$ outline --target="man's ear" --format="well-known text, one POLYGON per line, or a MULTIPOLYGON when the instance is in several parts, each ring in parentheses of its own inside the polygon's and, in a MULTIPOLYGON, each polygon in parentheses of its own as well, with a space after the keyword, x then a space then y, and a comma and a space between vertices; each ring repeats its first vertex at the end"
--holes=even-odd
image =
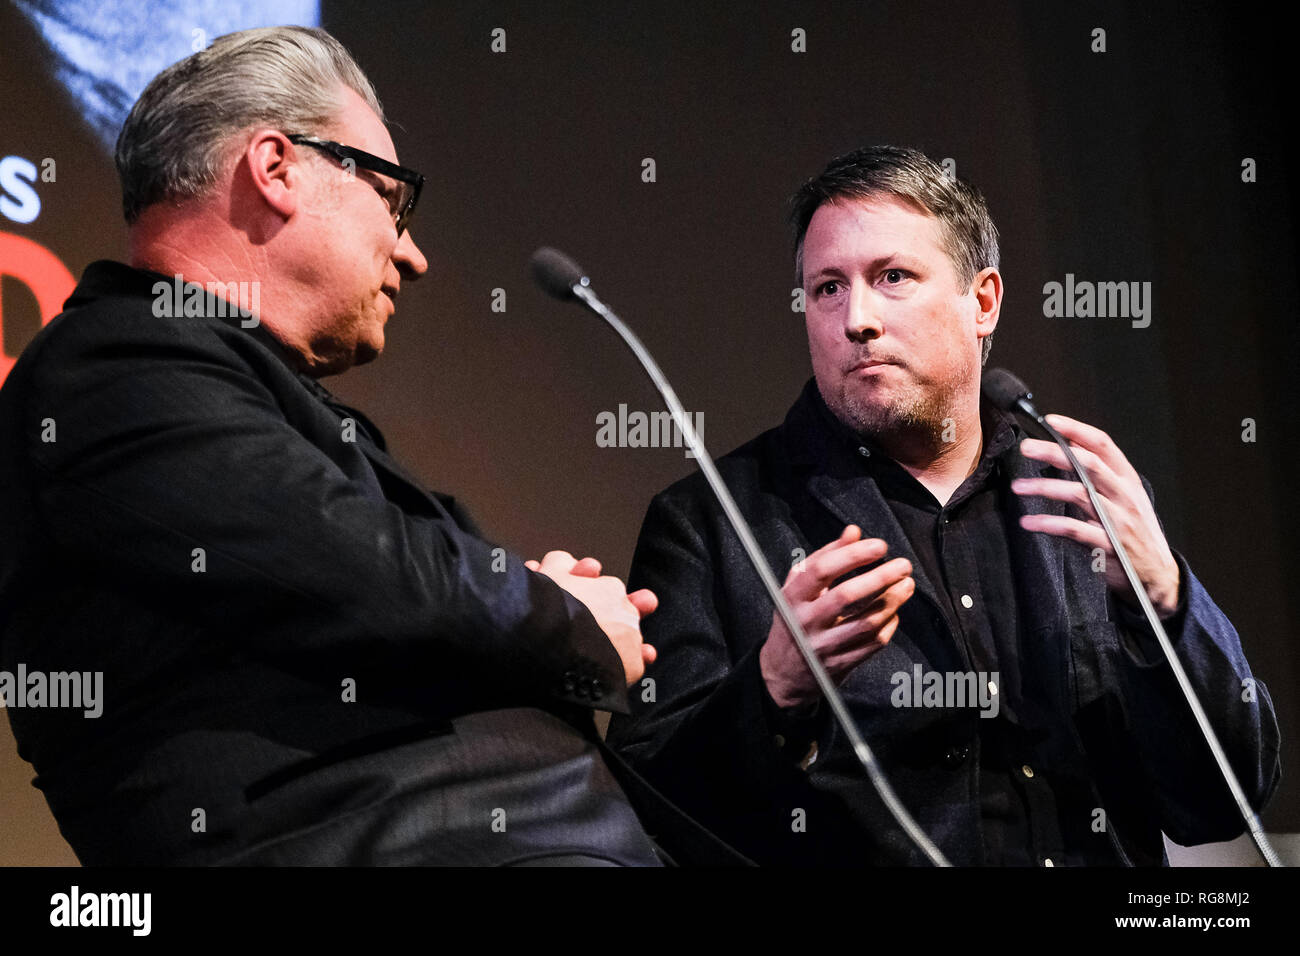
POLYGON ((283 218, 288 219, 296 212, 304 183, 299 152, 283 133, 273 129, 257 129, 246 148, 244 156, 254 192, 283 218))
POLYGON ((976 327, 977 337, 982 339, 994 332, 999 318, 1003 292, 1001 276, 996 268, 989 267, 979 272, 975 277, 972 284, 976 305, 976 327))

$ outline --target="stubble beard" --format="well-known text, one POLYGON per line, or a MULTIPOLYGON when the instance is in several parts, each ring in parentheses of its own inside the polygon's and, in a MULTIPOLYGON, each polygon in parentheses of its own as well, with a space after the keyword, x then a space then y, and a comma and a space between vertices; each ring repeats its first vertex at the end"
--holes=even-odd
POLYGON ((840 377, 835 403, 830 408, 844 424, 887 449, 905 446, 915 450, 923 449, 937 454, 951 438, 951 427, 956 418, 960 395, 966 379, 964 373, 936 383, 923 383, 912 380, 888 391, 887 397, 878 397, 847 377, 840 377))

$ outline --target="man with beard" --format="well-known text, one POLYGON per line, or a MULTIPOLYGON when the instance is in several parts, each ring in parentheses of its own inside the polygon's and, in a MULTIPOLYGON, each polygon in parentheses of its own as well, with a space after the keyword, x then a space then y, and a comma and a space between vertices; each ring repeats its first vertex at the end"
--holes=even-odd
MULTIPOLYGON (((804 291, 813 376, 783 424, 717 462, 772 567, 786 575, 784 593, 907 809, 953 863, 999 865, 1151 865, 1166 862, 1161 830, 1183 845, 1232 838, 1245 828, 1085 494, 1055 444, 1027 438, 1013 418, 981 402, 979 381, 1003 300, 996 231, 980 194, 916 151, 877 146, 839 157, 793 199, 797 278, 804 291)), ((759 863, 899 864, 923 861, 873 790, 700 474, 659 494, 647 514, 629 580, 664 597, 645 629, 660 656, 632 700, 633 714, 613 719, 609 740, 664 791, 759 863)), ((1279 780, 1278 733, 1270 695, 1251 675, 1235 630, 1165 539, 1143 479, 1104 432, 1070 418, 1051 416, 1095 481, 1144 585, 1254 807, 1263 806, 1279 780)))

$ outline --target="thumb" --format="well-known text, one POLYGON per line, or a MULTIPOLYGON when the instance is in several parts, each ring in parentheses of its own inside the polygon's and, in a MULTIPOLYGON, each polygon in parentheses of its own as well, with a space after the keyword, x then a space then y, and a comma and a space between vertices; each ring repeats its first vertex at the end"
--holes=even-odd
POLYGON ((638 611, 642 618, 656 611, 659 604, 659 600, 654 592, 648 589, 641 589, 628 595, 628 599, 638 611))

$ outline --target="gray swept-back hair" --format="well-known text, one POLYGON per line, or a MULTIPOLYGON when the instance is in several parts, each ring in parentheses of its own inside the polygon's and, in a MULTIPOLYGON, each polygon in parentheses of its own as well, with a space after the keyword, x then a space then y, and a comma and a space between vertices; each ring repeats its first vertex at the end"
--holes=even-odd
POLYGON ((242 144, 237 134, 263 125, 289 132, 313 133, 335 121, 343 108, 341 88, 351 87, 383 120, 383 112, 372 85, 342 44, 323 30, 292 25, 241 31, 218 37, 210 46, 166 68, 152 80, 130 112, 116 143, 115 160, 123 191, 123 211, 128 224, 134 223, 143 209, 155 203, 200 197, 213 187, 242 144))
MULTIPOLYGON (((804 183, 790 200, 790 221, 794 230, 796 283, 803 285, 803 240, 814 214, 822 205, 840 200, 867 200, 883 194, 902 198, 940 220, 945 250, 953 266, 961 289, 967 287, 982 268, 999 268, 998 234, 981 193, 967 182, 945 174, 944 169, 919 150, 883 145, 863 148, 834 158, 822 173, 804 183)), ((992 342, 992 334, 983 338, 981 361, 986 362, 992 342)))

